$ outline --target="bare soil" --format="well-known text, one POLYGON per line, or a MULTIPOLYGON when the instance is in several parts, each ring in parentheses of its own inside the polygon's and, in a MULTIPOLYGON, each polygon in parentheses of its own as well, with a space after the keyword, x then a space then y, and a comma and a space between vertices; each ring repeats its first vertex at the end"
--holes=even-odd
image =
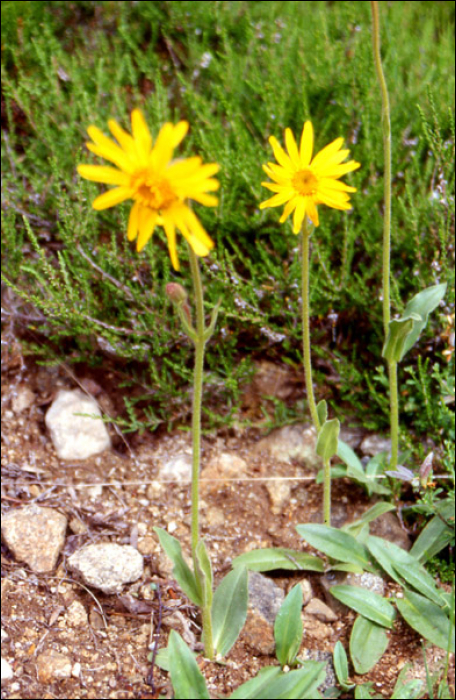
MULTIPOLYGON (((166 646, 170 628, 176 628, 185 638, 198 640, 200 629, 198 612, 176 585, 152 529, 156 525, 167 528, 173 523, 173 533, 190 552, 190 486, 175 483, 163 485, 157 481, 158 468, 153 456, 158 452, 174 454, 190 448, 190 435, 180 431, 117 437, 112 450, 82 462, 63 462, 57 458, 44 425, 44 416, 56 390, 78 386, 64 368, 39 368, 20 357, 15 364, 13 352, 2 376, 2 511, 34 502, 58 510, 67 516, 69 523, 65 547, 55 572, 37 575, 2 546, 2 626, 9 638, 2 644, 2 655, 11 662, 15 678, 2 688, 2 698, 149 698, 173 695, 167 674, 151 664, 151 651, 166 646), (143 579, 126 587, 123 595, 111 596, 86 588, 66 571, 66 558, 85 543, 101 541, 135 545, 144 556, 146 564, 143 579), (72 661, 73 677, 59 679, 46 676, 46 655, 53 651, 72 661), (26 386, 34 393, 30 406, 19 412, 12 409, 19 388, 26 386), (80 602, 81 618, 74 614, 74 601, 80 602)), ((295 530, 295 524, 321 521, 322 488, 311 479, 294 482, 291 498, 279 514, 273 514, 265 480, 269 476, 307 476, 300 466, 279 463, 254 450, 261 436, 258 430, 207 435, 203 440, 203 465, 219 451, 235 453, 247 462, 249 480, 224 483, 218 490, 203 490, 201 527, 210 551, 216 582, 229 571, 232 558, 252 548, 282 546, 301 549, 305 546, 295 530)), ((398 617, 385 655, 372 671, 361 678, 352 677, 354 682, 373 681, 375 691, 389 698, 400 670, 408 663, 413 664, 412 675, 424 677, 421 638, 398 617)), ((256 674, 262 666, 277 663, 275 657, 257 655, 241 636, 223 665, 200 658, 200 665, 213 698, 226 695, 256 674)), ((339 639, 347 649, 354 614, 350 611, 331 624, 306 619, 303 648, 330 653, 339 639)), ((346 479, 333 483, 334 525, 352 520, 370 505, 364 491, 346 479)), ((115 389, 101 376, 96 393, 101 406, 113 406, 115 389)), ((273 579, 286 591, 304 576, 302 572, 279 572, 273 579)), ((427 654, 432 669, 441 668, 443 653, 433 647, 427 654)), ((318 574, 306 574, 316 595, 324 600, 318 574)), ((394 585, 389 585, 387 595, 394 593, 394 585)))

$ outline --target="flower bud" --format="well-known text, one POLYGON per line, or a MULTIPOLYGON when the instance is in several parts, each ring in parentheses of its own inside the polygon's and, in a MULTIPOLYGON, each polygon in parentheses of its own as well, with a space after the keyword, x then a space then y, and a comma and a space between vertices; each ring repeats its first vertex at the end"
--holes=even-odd
POLYGON ((166 288, 166 293, 172 302, 178 304, 183 304, 187 300, 188 296, 185 290, 180 284, 172 282, 167 284, 165 290, 166 288))

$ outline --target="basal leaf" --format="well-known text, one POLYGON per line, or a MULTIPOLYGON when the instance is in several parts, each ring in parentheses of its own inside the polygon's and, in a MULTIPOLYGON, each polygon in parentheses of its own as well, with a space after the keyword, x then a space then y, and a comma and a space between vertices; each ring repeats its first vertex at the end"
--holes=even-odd
POLYGON ((235 558, 232 563, 233 569, 239 566, 243 566, 252 571, 259 571, 261 572, 282 569, 287 570, 308 570, 322 572, 324 571, 324 563, 320 558, 295 550, 283 548, 265 548, 247 552, 235 558))
POLYGON ((372 570, 367 549, 361 544, 351 535, 338 529, 320 524, 304 524, 295 526, 298 533, 310 544, 317 549, 323 552, 328 556, 336 560, 358 565, 370 571, 372 570))
POLYGON ((287 595, 281 606, 274 623, 274 634, 276 645, 276 655, 278 660, 282 666, 293 664, 300 647, 303 635, 303 625, 301 615, 301 611, 303 603, 302 587, 297 583, 287 595))
POLYGON ((209 700, 210 696, 203 677, 193 654, 180 636, 175 630, 171 630, 169 637, 168 647, 169 653, 169 669, 174 692, 174 696, 176 700, 209 700))
POLYGON ((393 626, 395 615, 394 607, 383 597, 369 590, 355 586, 345 585, 338 585, 330 587, 330 593, 338 600, 379 625, 390 628, 393 626))
POLYGON ((227 654, 236 641, 244 625, 247 616, 248 600, 248 575, 245 567, 237 567, 222 579, 214 594, 212 608, 213 640, 215 649, 223 656, 227 654))
POLYGON ((389 643, 389 638, 384 628, 361 615, 359 615, 355 621, 351 633, 349 646, 351 659, 356 673, 361 675, 367 673, 373 668, 383 655, 389 643))
POLYGON ((403 599, 397 598, 396 603, 399 612, 408 624, 427 640, 446 651, 449 643, 450 646, 449 652, 454 653, 455 647, 455 632, 448 616, 441 608, 428 599, 411 590, 406 589, 404 595, 403 599))

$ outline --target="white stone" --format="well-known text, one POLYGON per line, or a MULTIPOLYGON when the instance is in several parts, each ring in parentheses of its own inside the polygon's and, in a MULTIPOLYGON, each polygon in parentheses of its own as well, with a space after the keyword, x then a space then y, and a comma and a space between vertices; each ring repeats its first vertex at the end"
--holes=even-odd
POLYGON ((143 572, 144 564, 142 555, 133 547, 129 545, 120 545, 113 543, 98 543, 88 545, 70 556, 68 560, 68 568, 80 574, 86 584, 99 589, 108 594, 117 593, 121 591, 124 584, 135 581, 140 578, 143 572))
POLYGON ((69 460, 86 459, 105 450, 110 447, 111 443, 109 435, 105 425, 101 419, 101 412, 96 400, 77 389, 72 391, 62 390, 58 392, 57 396, 46 414, 45 421, 51 437, 53 444, 60 459, 69 460), (75 414, 88 414, 84 416, 75 414))
POLYGON ((1 660, 1 681, 2 683, 12 679, 14 676, 13 670, 11 666, 7 660, 2 657, 1 660))

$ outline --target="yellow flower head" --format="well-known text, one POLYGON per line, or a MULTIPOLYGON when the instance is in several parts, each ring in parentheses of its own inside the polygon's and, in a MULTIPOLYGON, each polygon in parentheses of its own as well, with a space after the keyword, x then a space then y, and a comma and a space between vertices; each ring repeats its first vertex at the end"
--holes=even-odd
POLYGON ((154 145, 149 129, 141 112, 136 108, 131 115, 132 135, 123 130, 114 120, 108 120, 108 127, 118 144, 106 136, 95 126, 89 126, 87 131, 92 141, 86 144, 89 150, 113 163, 116 167, 91 165, 79 165, 77 169, 79 174, 86 179, 116 186, 96 198, 92 205, 95 210, 106 209, 128 199, 134 200, 129 218, 127 235, 129 240, 137 239, 137 250, 141 251, 151 237, 156 225, 162 226, 166 234, 173 268, 179 269, 176 245, 176 228, 180 231, 198 256, 206 256, 214 245, 198 219, 186 202, 191 199, 206 206, 217 206, 217 197, 206 193, 219 189, 219 182, 211 177, 219 170, 218 164, 204 164, 199 156, 178 160, 172 160, 174 148, 179 145, 187 133, 189 125, 184 120, 175 125, 167 123, 161 128, 154 145))
POLYGON ((262 168, 274 182, 263 182, 262 185, 277 194, 260 204, 260 209, 277 206, 287 203, 279 222, 283 223, 293 211, 293 233, 299 233, 305 216, 309 217, 315 226, 319 225, 317 205, 324 204, 333 208, 344 210, 350 209, 349 192, 355 192, 356 188, 351 187, 338 180, 341 176, 360 167, 360 164, 352 160, 346 163, 341 163, 349 155, 349 150, 340 150, 344 139, 338 138, 324 148, 312 159, 313 145, 313 126, 308 120, 304 125, 299 149, 290 128, 285 129, 285 141, 288 153, 282 148, 276 138, 271 136, 269 140, 278 163, 269 163, 262 168))

